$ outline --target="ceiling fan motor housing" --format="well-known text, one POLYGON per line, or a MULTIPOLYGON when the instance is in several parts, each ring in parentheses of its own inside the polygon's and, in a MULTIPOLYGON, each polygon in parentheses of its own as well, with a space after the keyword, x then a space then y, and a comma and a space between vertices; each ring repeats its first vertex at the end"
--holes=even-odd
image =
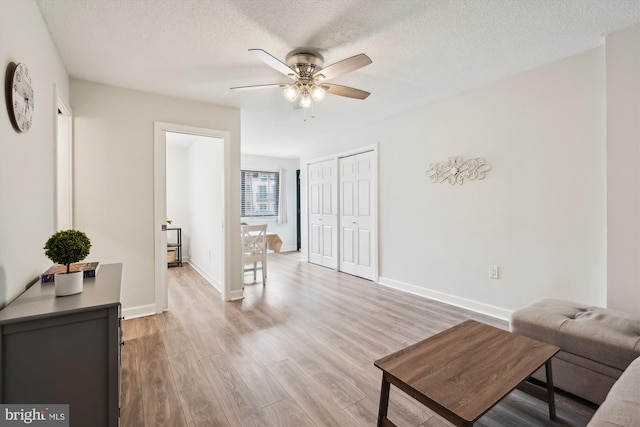
POLYGON ((286 58, 286 64, 291 68, 302 78, 310 78, 312 74, 323 68, 324 60, 321 54, 317 52, 313 52, 308 49, 302 50, 295 50, 289 53, 286 58))

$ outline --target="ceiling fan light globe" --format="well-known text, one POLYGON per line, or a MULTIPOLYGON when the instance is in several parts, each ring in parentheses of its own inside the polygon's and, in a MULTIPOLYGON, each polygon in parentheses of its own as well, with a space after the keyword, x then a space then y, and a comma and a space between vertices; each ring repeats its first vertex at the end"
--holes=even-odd
POLYGON ((314 87, 311 91, 311 97, 312 97, 314 101, 318 102, 322 101, 325 97, 326 93, 325 89, 319 86, 314 86, 314 87))
POLYGON ((291 85, 287 87, 286 87, 284 91, 284 96, 288 101, 292 102, 298 97, 299 91, 298 87, 295 85, 291 85))
POLYGON ((306 94, 302 96, 299 103, 300 107, 304 108, 308 108, 311 106, 312 102, 312 101, 311 97, 307 94, 306 94))

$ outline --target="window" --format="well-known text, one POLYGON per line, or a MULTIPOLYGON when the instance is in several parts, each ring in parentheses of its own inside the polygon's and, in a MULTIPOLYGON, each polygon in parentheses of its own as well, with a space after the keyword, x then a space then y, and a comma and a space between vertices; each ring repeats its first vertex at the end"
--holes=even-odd
POLYGON ((241 170, 241 217, 257 217, 278 216, 279 210, 279 172, 247 170, 241 170))

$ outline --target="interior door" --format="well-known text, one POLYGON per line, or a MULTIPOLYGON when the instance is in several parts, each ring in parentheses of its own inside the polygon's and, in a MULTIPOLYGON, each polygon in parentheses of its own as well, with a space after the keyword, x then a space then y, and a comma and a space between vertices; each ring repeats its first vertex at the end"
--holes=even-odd
POLYGON ((375 280, 375 219, 374 214, 375 170, 375 153, 371 151, 339 159, 340 183, 340 271, 371 280, 375 280))
POLYGON ((309 226, 309 262, 331 268, 337 268, 337 227, 336 166, 335 161, 330 160, 313 164, 308 166, 309 226))

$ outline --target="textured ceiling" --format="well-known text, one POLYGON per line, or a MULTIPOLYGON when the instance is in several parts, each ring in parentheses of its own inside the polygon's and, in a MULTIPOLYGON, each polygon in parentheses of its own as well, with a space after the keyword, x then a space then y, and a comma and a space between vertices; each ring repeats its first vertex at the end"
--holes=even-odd
POLYGON ((297 158, 301 146, 312 143, 356 124, 367 124, 517 74, 602 45, 607 34, 640 22, 640 0, 226 0, 36 0, 70 75, 75 78, 128 88, 240 108, 242 112, 242 149, 246 153, 297 158), (329 95, 312 111, 294 108, 283 98, 281 90, 231 91, 229 87, 287 81, 279 73, 261 62, 247 51, 251 48, 261 48, 283 61, 288 52, 299 47, 312 47, 321 50, 327 64, 364 52, 374 61, 371 65, 331 81, 369 91, 372 95, 363 101, 329 95))

